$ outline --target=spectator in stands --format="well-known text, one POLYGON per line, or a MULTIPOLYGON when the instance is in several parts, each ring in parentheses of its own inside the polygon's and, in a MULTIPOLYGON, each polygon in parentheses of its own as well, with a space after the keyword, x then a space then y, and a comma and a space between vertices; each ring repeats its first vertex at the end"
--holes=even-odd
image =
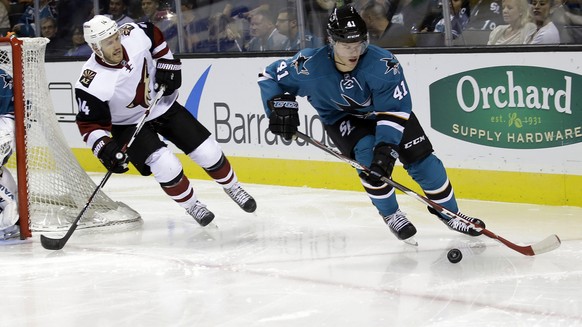
POLYGON ((323 42, 321 38, 313 36, 308 30, 304 31, 303 46, 300 38, 297 17, 295 8, 289 7, 285 7, 279 11, 276 23, 276 27, 278 31, 289 39, 288 43, 285 47, 285 50, 298 50, 302 48, 315 48, 323 46, 323 42))
POLYGON ((493 30, 496 26, 504 24, 501 6, 501 0, 470 0, 469 5, 469 22, 466 27, 466 29, 481 30, 493 30))
MULTIPOLYGON (((450 16, 452 35, 453 39, 457 38, 467 26, 469 21, 469 4, 467 0, 450 0, 450 16)), ((436 32, 445 33, 445 23, 439 2, 438 7, 435 7, 433 2, 433 5, 425 19, 421 25, 419 32, 436 32)))
POLYGON ((57 37, 63 40, 71 40, 73 31, 76 26, 83 25, 84 22, 94 16, 93 7, 93 1, 89 0, 58 0, 56 9, 58 13, 57 22, 57 37))
POLYGON ((312 32, 314 36, 320 37, 322 40, 326 41, 327 36, 326 32, 326 28, 328 17, 332 10, 335 6, 336 2, 332 0, 304 0, 305 5, 306 9, 305 11, 306 19, 306 27, 312 32))
POLYGON ((145 15, 141 17, 136 21, 141 22, 150 22, 155 23, 157 19, 156 15, 159 10, 159 1, 157 0, 142 0, 141 3, 141 7, 144 14, 145 15))
POLYGON ((522 44, 525 44, 526 42, 536 30, 535 24, 531 23, 531 19, 528 1, 526 0, 502 0, 503 15, 506 25, 499 25, 490 33, 488 45, 522 44))
MULTIPOLYGON (((33 37, 38 34, 35 30, 34 26, 35 20, 35 10, 34 3, 27 6, 19 21, 12 29, 15 34, 20 37, 33 37)), ((39 20, 48 17, 57 18, 57 13, 54 0, 40 0, 39 20)))
POLYGON ((67 43, 57 36, 57 22, 55 18, 51 17, 45 17, 40 20, 40 24, 41 36, 49 39, 50 41, 46 47, 46 55, 50 56, 57 55, 61 55, 65 53, 68 47, 67 43))
POLYGON ((560 44, 560 35, 556 25, 552 22, 550 17, 553 0, 532 0, 531 3, 532 17, 537 29, 528 39, 525 43, 532 44, 560 44))
MULTIPOLYGON (((394 12, 390 21, 392 25, 400 25, 404 28, 412 33, 418 32, 419 28, 422 24, 424 18, 428 16, 430 11, 429 11, 433 2, 424 0, 397 0, 389 4, 389 12, 394 12)), ((440 12, 440 9, 436 9, 440 12)))
POLYGON ((413 46, 414 44, 410 29, 405 28, 403 24, 392 24, 391 20, 393 15, 394 6, 391 8, 387 7, 383 2, 370 1, 361 8, 361 16, 365 22, 368 28, 371 43, 385 48, 396 47, 402 47, 413 46))
POLYGON ((571 7, 572 3, 566 0, 563 0, 551 10, 551 18, 554 23, 558 28, 558 30, 561 30, 560 27, 567 26, 582 26, 582 17, 580 14, 580 10, 572 10, 571 7))
POLYGON ((1 0, 0 3, 0 36, 4 36, 9 32, 11 28, 9 16, 10 4, 11 3, 7 0, 1 0))
POLYGON ((166 41, 173 53, 178 53, 178 40, 177 17, 175 13, 173 13, 169 4, 165 3, 161 8, 159 0, 142 0, 142 9, 145 15, 136 21, 139 22, 150 22, 156 25, 162 32, 166 41))
POLYGON ((289 41, 287 37, 281 34, 276 28, 274 23, 273 16, 270 11, 260 11, 252 15, 250 22, 250 34, 252 38, 246 47, 246 51, 257 51, 280 50, 284 50, 289 41))
POLYGON ((204 29, 202 20, 198 18, 195 12, 193 0, 181 0, 181 8, 183 27, 185 52, 195 52, 197 45, 200 41, 204 29))
POLYGON ((243 42, 242 31, 233 23, 233 19, 222 12, 211 15, 208 21, 208 38, 198 43, 198 51, 211 52, 239 52, 243 51, 243 42))
POLYGON ((128 0, 110 0, 109 5, 109 14, 105 15, 106 16, 117 22, 118 26, 120 26, 126 23, 135 21, 130 17, 126 15, 127 6, 128 4, 128 0))
MULTIPOLYGON (((240 0, 235 3, 238 5, 243 5, 248 9, 240 14, 241 16, 249 20, 251 19, 253 15, 263 12, 277 13, 281 9, 288 5, 288 0, 267 0, 269 1, 261 0, 240 0)), ((289 1, 289 3, 293 3, 294 7, 294 1, 289 1)))
MULTIPOLYGON (((469 22, 469 5, 468 1, 464 0, 451 0, 450 3, 451 10, 450 14, 451 30, 453 39, 458 38, 462 33, 462 32, 467 26, 469 22)), ((435 26, 434 31, 444 33, 445 31, 445 25, 444 18, 440 17, 442 18, 437 22, 435 26)))
POLYGON ((83 26, 77 26, 73 29, 72 36, 72 48, 65 52, 65 56, 70 56, 83 57, 88 58, 92 54, 92 50, 89 46, 85 41, 83 31, 83 26))

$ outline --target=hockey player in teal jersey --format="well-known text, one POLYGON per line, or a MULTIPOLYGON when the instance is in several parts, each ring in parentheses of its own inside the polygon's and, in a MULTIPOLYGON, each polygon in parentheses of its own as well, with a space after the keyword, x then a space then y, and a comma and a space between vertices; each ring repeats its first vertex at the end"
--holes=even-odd
MULTIPOLYGON (((295 96, 303 96, 316 109, 329 136, 341 152, 382 175, 390 177, 396 160, 399 159, 409 174, 422 188, 428 198, 454 212, 459 212, 454 193, 443 164, 433 153, 433 148, 412 109, 411 97, 400 63, 390 51, 369 44, 366 24, 354 8, 347 4, 333 10, 329 18, 327 29, 330 44, 320 48, 300 50, 293 58, 278 60, 269 65, 259 76, 259 84, 264 107, 269 120, 269 128, 271 132, 288 140, 292 139, 299 125, 298 107, 295 96)), ((373 176, 360 173, 362 185, 385 222, 398 239, 408 240, 416 234, 416 229, 399 208, 394 189, 373 176)), ((452 229, 473 236, 481 235, 479 231, 460 221, 439 215, 436 211, 430 210, 452 229)), ((486 226, 479 219, 467 217, 477 226, 486 226)))

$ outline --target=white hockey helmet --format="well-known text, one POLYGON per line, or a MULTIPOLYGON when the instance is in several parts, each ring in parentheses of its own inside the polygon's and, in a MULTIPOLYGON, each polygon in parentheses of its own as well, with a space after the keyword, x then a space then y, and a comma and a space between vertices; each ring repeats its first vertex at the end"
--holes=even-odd
POLYGON ((109 18, 105 16, 101 15, 95 15, 92 19, 88 21, 83 24, 84 39, 98 56, 102 58, 103 54, 101 48, 101 41, 117 33, 118 33, 118 26, 116 22, 109 18))

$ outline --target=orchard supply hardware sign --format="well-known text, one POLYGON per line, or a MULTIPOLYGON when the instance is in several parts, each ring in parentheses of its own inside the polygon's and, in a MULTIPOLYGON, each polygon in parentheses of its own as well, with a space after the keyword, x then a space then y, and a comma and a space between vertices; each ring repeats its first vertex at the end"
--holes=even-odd
POLYGON ((430 99, 431 125, 433 129, 451 137, 473 143, 501 148, 522 149, 532 149, 556 147, 582 142, 582 76, 565 71, 529 66, 501 66, 468 71, 446 77, 431 84, 429 89, 430 99))

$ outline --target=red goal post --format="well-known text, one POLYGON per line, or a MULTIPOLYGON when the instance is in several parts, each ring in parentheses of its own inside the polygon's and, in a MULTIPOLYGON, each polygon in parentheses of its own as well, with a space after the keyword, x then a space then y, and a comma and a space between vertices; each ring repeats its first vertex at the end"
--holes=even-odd
MULTIPOLYGON (((16 178, 18 186, 18 202, 21 239, 30 238, 35 231, 50 232, 66 231, 77 216, 96 187, 95 183, 82 168, 71 150, 56 117, 46 78, 44 57, 48 38, 20 38, 12 37, 0 37, 0 67, 12 76, 13 84, 15 115, 15 139, 16 155, 11 158, 6 166, 16 178)), ((99 192, 78 224, 78 229, 89 228, 112 228, 116 230, 134 228, 143 222, 139 214, 127 205, 111 200, 103 191, 99 192)))

